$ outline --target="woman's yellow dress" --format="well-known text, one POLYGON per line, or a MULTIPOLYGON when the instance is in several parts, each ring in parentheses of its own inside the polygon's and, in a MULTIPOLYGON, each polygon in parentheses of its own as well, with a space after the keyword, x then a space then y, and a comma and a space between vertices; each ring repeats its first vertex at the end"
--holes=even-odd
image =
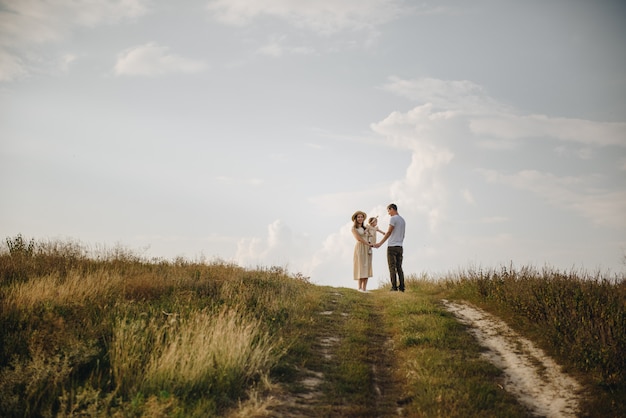
MULTIPOLYGON (((371 247, 368 246, 357 240, 354 250, 353 265, 354 276, 353 277, 355 281, 363 278, 368 278, 373 276, 372 269, 372 260, 371 247)), ((367 241, 369 236, 365 228, 360 227, 356 229, 356 231, 360 237, 367 241)))

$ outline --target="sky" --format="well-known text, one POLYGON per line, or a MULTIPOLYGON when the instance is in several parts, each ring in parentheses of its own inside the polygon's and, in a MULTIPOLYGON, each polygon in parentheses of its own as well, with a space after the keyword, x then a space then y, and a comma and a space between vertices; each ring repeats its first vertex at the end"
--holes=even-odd
MULTIPOLYGON (((409 1, 393 0, 204 0, 179 2, 140 0, 0 0, 0 232, 2 238, 20 235, 40 241, 76 241, 89 248, 124 248, 149 259, 223 261, 251 268, 281 267, 316 284, 357 288, 351 274, 354 244, 351 216, 357 209, 379 218, 379 227, 388 229, 387 204, 395 202, 406 223, 404 274, 435 277, 455 272, 506 267, 618 273, 626 272, 626 3, 620 1, 542 0, 409 1)), ((372 287, 388 283, 386 244, 374 251, 372 287)))

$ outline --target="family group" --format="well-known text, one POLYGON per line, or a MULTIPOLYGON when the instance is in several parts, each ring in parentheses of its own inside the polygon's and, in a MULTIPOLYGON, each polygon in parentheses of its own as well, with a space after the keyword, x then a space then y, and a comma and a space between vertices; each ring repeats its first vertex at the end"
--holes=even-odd
POLYGON ((392 203, 386 207, 390 218, 388 229, 386 232, 379 229, 377 217, 368 218, 366 225, 367 214, 362 211, 356 211, 352 216, 352 233, 356 240, 354 251, 354 280, 358 280, 358 291, 367 292, 367 283, 369 278, 373 276, 372 269, 372 248, 378 248, 388 240, 387 257, 392 291, 399 291, 404 292, 405 288, 402 265, 403 257, 403 242, 405 234, 405 220, 399 215, 397 205, 392 203), (385 234, 379 242, 375 241, 378 233, 385 234))

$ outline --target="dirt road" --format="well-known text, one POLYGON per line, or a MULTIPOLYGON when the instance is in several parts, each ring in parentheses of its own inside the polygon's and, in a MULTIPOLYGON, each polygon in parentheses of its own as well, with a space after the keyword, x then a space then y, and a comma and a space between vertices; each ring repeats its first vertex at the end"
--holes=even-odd
MULTIPOLYGON (((499 319, 473 306, 442 300, 443 305, 462 323, 467 325, 469 331, 486 350, 482 355, 503 372, 504 377, 502 389, 514 395, 531 415, 545 417, 575 417, 578 409, 580 386, 576 381, 562 372, 556 363, 530 341, 517 334, 499 319)), ((275 392, 264 416, 289 417, 345 416, 337 406, 331 409, 324 402, 323 386, 327 384, 326 377, 320 370, 303 369, 299 369, 299 384, 275 392)), ((383 332, 375 333, 376 340, 371 344, 382 347, 371 354, 381 357, 372 361, 372 396, 377 399, 373 403, 373 415, 349 414, 349 416, 409 416, 397 399, 390 399, 398 382, 392 379, 391 365, 383 359, 389 350, 390 339, 383 332)), ((329 299, 324 309, 316 314, 332 323, 337 324, 350 319, 351 314, 348 307, 340 302, 344 297, 341 291, 329 293, 329 299)), ((315 354, 323 362, 329 362, 334 358, 342 337, 329 328, 314 342, 315 354)), ((385 328, 385 323, 376 323, 372 328, 381 330, 385 328)), ((379 313, 372 312, 377 321, 381 320, 379 313)), ((362 297, 373 298, 379 297, 374 293, 362 297)))
POLYGON ((536 415, 544 417, 576 417, 578 408, 580 385, 571 377, 561 372, 560 367, 540 349, 536 347, 532 342, 522 337, 515 332, 504 322, 480 309, 466 304, 453 303, 443 299, 444 306, 451 312, 463 323, 470 326, 470 331, 482 346, 486 348, 485 357, 504 372, 505 378, 504 389, 512 393, 536 415))

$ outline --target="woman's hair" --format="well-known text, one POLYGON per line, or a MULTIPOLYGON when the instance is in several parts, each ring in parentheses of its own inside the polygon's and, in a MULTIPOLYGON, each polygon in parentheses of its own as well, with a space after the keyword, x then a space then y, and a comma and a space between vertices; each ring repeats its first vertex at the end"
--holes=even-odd
MULTIPOLYGON (((354 218, 354 222, 353 226, 354 228, 358 228, 359 227, 358 220, 358 216, 355 216, 354 218)), ((361 225, 364 229, 365 227, 365 216, 363 219, 363 223, 361 225)))

